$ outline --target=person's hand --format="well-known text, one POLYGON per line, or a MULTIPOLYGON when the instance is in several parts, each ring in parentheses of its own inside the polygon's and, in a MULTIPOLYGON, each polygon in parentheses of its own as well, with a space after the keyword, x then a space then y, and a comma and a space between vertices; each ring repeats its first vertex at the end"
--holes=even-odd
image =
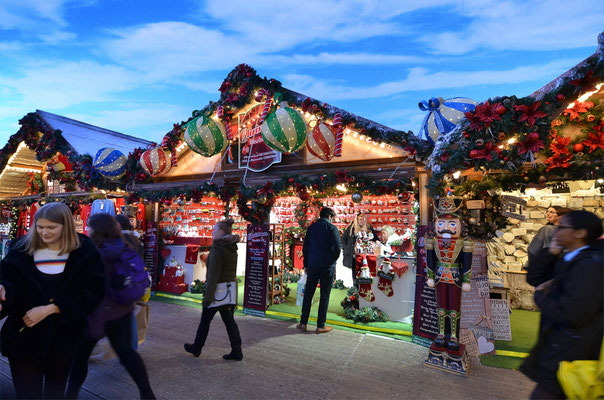
POLYGON ((542 283, 535 287, 535 291, 546 291, 552 285, 553 281, 554 280, 549 280, 547 281, 542 283))
POLYGON ((469 283, 462 283, 462 291, 467 292, 469 292, 471 289, 471 284, 469 283))
POLYGON ((23 320, 26 326, 30 328, 34 326, 43 320, 50 315, 56 312, 55 310, 58 310, 57 306, 53 304, 49 304, 51 305, 41 306, 35 307, 31 309, 24 315, 23 320))
POLYGON ((428 279, 427 282, 428 287, 433 288, 435 285, 435 283, 433 279, 428 279))
POLYGON ((549 253, 556 256, 561 254, 563 250, 563 248, 558 242, 555 236, 554 236, 551 241, 548 249, 549 253))
MULTIPOLYGON (((6 300, 6 291, 3 285, 0 284, 0 302, 4 301, 6 300)), ((2 304, 0 303, 0 312, 2 309, 2 304)))

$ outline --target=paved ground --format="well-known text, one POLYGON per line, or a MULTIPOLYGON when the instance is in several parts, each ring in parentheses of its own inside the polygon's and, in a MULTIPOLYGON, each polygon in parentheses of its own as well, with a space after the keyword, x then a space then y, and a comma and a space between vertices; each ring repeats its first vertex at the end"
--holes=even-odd
MULTIPOLYGON (((184 352, 182 344, 193 339, 201 310, 151 301, 151 320, 147 340, 140 348, 140 353, 145 361, 153 388, 159 399, 265 399, 269 398, 306 399, 492 399, 526 399, 534 385, 519 372, 482 366, 473 360, 468 378, 456 376, 421 366, 426 354, 426 349, 417 345, 370 335, 337 330, 327 334, 303 333, 295 329, 294 323, 248 316, 236 316, 243 338, 244 362, 227 362, 220 357, 229 351, 229 344, 223 324, 219 316, 214 319, 206 345, 199 360, 184 352)), ((138 399, 138 390, 127 373, 115 359, 93 363, 80 398, 125 399, 138 399)), ((0 382, 3 390, 2 399, 13 394, 9 368, 5 358, 0 358, 0 382)))

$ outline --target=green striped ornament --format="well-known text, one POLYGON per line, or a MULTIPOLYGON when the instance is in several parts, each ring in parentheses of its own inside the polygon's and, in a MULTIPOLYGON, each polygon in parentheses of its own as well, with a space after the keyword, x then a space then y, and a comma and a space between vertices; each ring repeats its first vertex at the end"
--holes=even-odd
POLYGON ((281 107, 268 115, 263 123, 261 127, 261 133, 264 141, 268 146, 277 151, 284 153, 291 153, 296 151, 305 145, 307 134, 307 126, 306 122, 300 113, 292 108, 288 107, 281 107))
POLYGON ((228 144, 225 127, 219 122, 206 116, 200 116, 187 124, 184 137, 186 143, 191 150, 205 157, 210 157, 220 153, 225 150, 228 144))

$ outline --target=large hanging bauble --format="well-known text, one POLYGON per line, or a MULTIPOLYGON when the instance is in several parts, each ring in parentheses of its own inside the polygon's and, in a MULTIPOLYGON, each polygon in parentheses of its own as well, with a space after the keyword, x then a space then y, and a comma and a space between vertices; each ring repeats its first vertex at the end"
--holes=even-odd
POLYGON ((291 153, 296 151, 304 145, 307 133, 307 126, 305 121, 301 114, 292 108, 288 107, 281 107, 268 115, 263 123, 261 127, 261 132, 264 142, 270 147, 277 151, 284 153, 291 153))
POLYGON ((163 149, 164 148, 158 146, 149 150, 145 151, 141 156, 139 160, 140 165, 145 171, 148 175, 153 176, 158 176, 166 174, 172 168, 171 158, 170 154, 163 149))
POLYGON ((358 192, 356 192, 352 194, 351 198, 353 202, 358 204, 359 202, 360 204, 363 199, 363 197, 362 193, 358 192))
POLYGON ((185 141, 191 150, 205 157, 210 157, 220 153, 225 150, 228 144, 225 127, 219 122, 211 118, 205 116, 201 116, 188 123, 184 136, 185 141))
POLYGON ((307 143, 307 148, 309 152, 324 161, 330 161, 334 155, 336 139, 336 136, 332 128, 331 128, 322 122, 316 125, 308 136, 307 143))
POLYGON ((107 178, 112 179, 118 179, 125 173, 127 160, 126 156, 118 150, 111 148, 101 148, 96 154, 93 161, 93 165, 96 171, 107 178))

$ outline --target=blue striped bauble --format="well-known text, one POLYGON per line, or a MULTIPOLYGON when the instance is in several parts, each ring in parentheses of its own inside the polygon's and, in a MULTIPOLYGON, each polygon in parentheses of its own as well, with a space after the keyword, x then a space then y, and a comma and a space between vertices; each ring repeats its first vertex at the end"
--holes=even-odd
POLYGON ((127 160, 126 156, 118 150, 111 148, 101 148, 96 154, 93 161, 94 168, 102 175, 110 179, 118 179, 125 173, 127 160))
POLYGON ((225 127, 219 122, 204 115, 196 118, 188 123, 185 130, 184 139, 189 148, 193 151, 205 157, 211 157, 224 151, 228 144, 225 127))
POLYGON ((478 103, 468 98, 457 97, 445 100, 440 98, 432 98, 428 101, 423 101, 419 103, 419 108, 423 111, 428 111, 428 114, 423 121, 420 130, 420 137, 422 137, 431 143, 435 143, 438 137, 452 131, 462 120, 467 112, 473 111, 478 103))
POLYGON ((275 150, 286 154, 294 152, 301 148, 305 144, 307 135, 307 125, 302 115, 297 111, 290 107, 281 107, 276 110, 267 116, 261 127, 261 134, 264 141, 267 145, 275 150))

